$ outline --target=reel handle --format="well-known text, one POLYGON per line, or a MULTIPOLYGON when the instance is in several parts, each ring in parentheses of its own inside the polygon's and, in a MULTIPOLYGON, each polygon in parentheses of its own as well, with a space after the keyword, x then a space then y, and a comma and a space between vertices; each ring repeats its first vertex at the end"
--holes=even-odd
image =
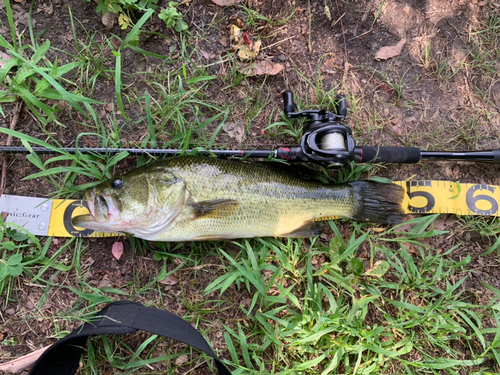
POLYGON ((283 100, 284 110, 285 116, 289 117, 289 114, 294 112, 293 94, 292 92, 287 90, 288 91, 283 92, 282 96, 283 100))

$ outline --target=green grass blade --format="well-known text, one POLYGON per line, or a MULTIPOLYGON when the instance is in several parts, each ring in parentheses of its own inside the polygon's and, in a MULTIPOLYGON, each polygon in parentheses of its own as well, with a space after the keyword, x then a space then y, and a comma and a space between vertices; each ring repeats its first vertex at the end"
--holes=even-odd
MULTIPOLYGON (((16 37, 16 28, 15 26, 13 14, 10 2, 10 0, 5 0, 5 4, 6 12, 7 16, 13 44, 13 49, 16 53, 18 51, 16 37)), ((7 48, 4 44, 3 47, 7 48)))
MULTIPOLYGON (((79 95, 72 94, 68 92, 56 81, 49 75, 36 65, 25 59, 17 53, 13 51, 9 51, 8 53, 22 61, 33 69, 37 73, 46 79, 59 93, 63 97, 65 101, 69 102, 73 108, 74 108, 86 118, 89 118, 88 114, 78 105, 77 101, 91 101, 91 100, 83 97, 79 95)), ((101 102, 96 101, 91 102, 97 103, 101 102)))
POLYGON ((125 119, 129 120, 128 116, 126 114, 123 103, 121 90, 122 86, 121 75, 121 55, 120 51, 116 51, 118 52, 114 52, 116 58, 115 61, 115 93, 119 109, 124 117, 125 119))
POLYGON ((30 136, 24 134, 17 131, 4 128, 0 128, 0 132, 14 137, 19 139, 24 142, 28 142, 48 149, 57 153, 66 155, 71 158, 71 154, 57 146, 54 146, 30 136))
POLYGON ((154 126, 152 122, 151 111, 151 98, 149 92, 146 92, 145 97, 145 101, 146 113, 148 129, 150 138, 151 146, 153 148, 157 148, 157 145, 156 134, 154 126))
POLYGON ((128 46, 131 41, 137 38, 138 35, 140 31, 140 29, 147 21, 152 15, 154 13, 154 9, 148 9, 134 26, 131 30, 127 35, 124 41, 122 46, 119 48, 122 48, 128 46))

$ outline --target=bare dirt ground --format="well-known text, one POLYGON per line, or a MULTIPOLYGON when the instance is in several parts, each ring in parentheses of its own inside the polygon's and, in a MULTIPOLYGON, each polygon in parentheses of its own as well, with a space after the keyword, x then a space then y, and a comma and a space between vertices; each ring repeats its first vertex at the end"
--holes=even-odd
MULTIPOLYGON (((489 11, 499 6, 494 1, 461 0, 310 0, 290 0, 247 0, 248 8, 264 17, 230 7, 219 7, 209 0, 193 0, 180 7, 192 33, 184 45, 198 52, 189 64, 205 65, 209 74, 217 76, 206 95, 206 99, 230 108, 230 121, 246 127, 241 142, 222 131, 214 142, 233 148, 266 147, 297 142, 290 134, 277 133, 267 127, 281 118, 282 101, 279 94, 287 88, 295 92, 297 102, 307 109, 327 105, 323 93, 347 95, 349 112, 346 124, 352 128, 359 144, 391 146, 412 146, 432 150, 475 150, 500 148, 500 96, 498 45, 486 45, 475 32, 489 23, 489 11), (238 19, 243 20, 251 34, 263 41, 262 57, 283 65, 284 70, 275 76, 249 78, 239 85, 231 85, 231 62, 221 62, 229 49, 228 27, 238 19), (407 39, 398 58, 379 61, 373 58, 381 47, 395 45, 403 39, 407 39), (263 100, 267 103, 263 110, 253 112, 263 100), (483 56, 490 49, 492 56, 483 56), (475 51, 482 56, 471 57, 475 51)), ((163 298, 171 313, 190 315, 188 305, 203 304, 206 314, 200 323, 208 325, 215 310, 218 318, 231 326, 244 317, 238 306, 250 296, 235 290, 226 291, 224 303, 213 302, 201 292, 217 275, 220 259, 203 258, 203 263, 215 265, 201 270, 182 270, 176 274, 181 282, 175 285, 150 286, 164 264, 153 259, 149 249, 133 254, 127 240, 121 260, 114 259, 110 251, 114 239, 88 239, 83 242, 80 258, 81 271, 54 275, 53 284, 66 286, 53 288, 47 293, 27 279, 19 279, 7 301, 1 301, 0 346, 12 357, 22 355, 55 341, 55 330, 69 331, 79 323, 64 325, 51 319, 60 309, 77 311, 81 302, 68 287, 76 286, 84 273, 90 285, 127 289, 130 281, 136 277, 147 291, 147 298, 140 289, 135 291, 138 300, 163 298), (41 298, 47 300, 36 320, 31 313, 41 298), (8 340, 18 343, 14 348, 6 344, 8 340)), ((54 55, 58 49, 77 55, 69 14, 79 21, 75 25, 76 37, 88 44, 91 34, 95 44, 103 43, 114 34, 123 38, 126 34, 117 24, 109 30, 104 27, 92 1, 38 0, 33 14, 35 34, 41 33, 40 42, 50 40, 54 55)), ((500 289, 499 263, 495 252, 486 257, 480 256, 494 239, 452 217, 446 216, 440 219, 441 228, 451 231, 451 235, 432 246, 448 248, 459 243, 463 245, 452 256, 458 260, 470 253, 474 271, 463 285, 479 303, 491 300, 492 294, 481 282, 500 289)), ((499 166, 458 162, 427 162, 419 164, 376 169, 372 174, 398 180, 410 178, 472 182, 500 185, 499 166)), ((22 156, 9 157, 6 194, 45 197, 52 186, 43 180, 20 181, 22 177, 38 171, 22 156)), ((174 62, 171 67, 161 59, 126 50, 123 57, 124 82, 128 85, 125 94, 143 93, 155 85, 147 81, 128 82, 129 73, 142 71, 159 72, 181 66, 183 61, 174 62)), ((110 48, 100 58, 104 72, 84 94, 105 103, 98 109, 105 119, 115 102, 112 53, 110 48)), ((141 48, 160 55, 174 56, 182 45, 178 34, 165 28, 164 22, 154 17, 145 26, 146 30, 163 33, 167 38, 152 34, 139 40, 141 48)), ((50 123, 46 130, 64 146, 74 146, 76 135, 87 130, 77 114, 62 108, 57 117, 67 128, 50 123)), ((117 122, 122 128, 121 137, 123 145, 138 145, 147 133, 146 126, 132 123, 144 115, 138 105, 126 103, 130 122, 117 114, 117 122)), ((45 137, 24 105, 15 130, 37 137, 45 137)), ((19 33, 27 32, 26 16, 30 2, 14 3, 19 33)), ((14 104, 6 104, 0 126, 8 128, 14 104)), ((118 171, 131 170, 136 164, 133 158, 119 164, 118 171)), ((3 8, 0 33, 7 37, 9 32, 3 8)), ((215 348, 224 347, 222 338, 215 335, 210 338, 215 348)), ((83 144, 95 145, 95 137, 81 137, 83 144)), ((211 373, 205 364, 195 371, 200 374, 211 373)), ((175 258, 166 262, 168 271, 176 267, 175 258)), ((59 249, 69 239, 53 239, 59 249)), ((61 62, 69 61, 68 55, 60 54, 61 62)), ((167 121, 163 126, 167 129, 175 125, 167 121)), ((67 253, 68 265, 75 254, 67 253)), ((180 253, 189 256, 189 246, 180 253)), ((1 135, 0 144, 7 138, 1 135)))

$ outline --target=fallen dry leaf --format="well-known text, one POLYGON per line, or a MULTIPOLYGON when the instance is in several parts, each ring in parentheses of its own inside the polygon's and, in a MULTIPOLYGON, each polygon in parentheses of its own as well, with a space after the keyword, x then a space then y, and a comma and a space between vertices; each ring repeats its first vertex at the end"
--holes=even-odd
POLYGON ((14 23, 16 27, 20 22, 24 25, 28 25, 31 20, 33 27, 37 21, 33 18, 29 19, 29 12, 20 5, 19 4, 15 4, 12 6, 13 10, 13 17, 15 21, 14 23))
POLYGON ((261 41, 254 41, 252 36, 247 32, 243 32, 238 26, 234 25, 230 25, 230 41, 234 42, 233 49, 238 51, 237 56, 242 60, 255 60, 259 53, 261 45, 261 41))
POLYGON ((245 26, 245 22, 242 19, 238 18, 237 18, 235 22, 236 26, 240 27, 239 28, 243 29, 247 26, 245 26))
POLYGON ((403 135, 402 128, 398 125, 393 126, 392 128, 394 132, 397 136, 402 137, 403 135))
POLYGON ((236 4, 240 2, 240 0, 212 0, 212 2, 220 6, 228 6, 236 4))
POLYGON ((231 123, 227 123, 223 130, 231 137, 241 142, 245 134, 245 126, 244 124, 240 122, 241 123, 229 122, 231 123))
POLYGON ((111 29, 114 25, 116 21, 117 17, 117 14, 107 11, 102 17, 102 22, 104 26, 108 29, 111 29))
POLYGON ((253 48, 252 48, 245 44, 240 45, 238 48, 238 57, 242 60, 255 60, 260 51, 261 41, 256 41, 258 42, 253 43, 253 48))
POLYGON ((444 216, 440 216, 433 222, 434 228, 434 229, 439 231, 443 231, 447 228, 446 221, 446 217, 444 216))
POLYGON ((99 288, 106 287, 112 287, 112 284, 110 280, 108 275, 104 275, 102 279, 99 281, 98 286, 99 288))
MULTIPOLYGON (((399 225, 398 228, 394 231, 397 233, 403 233, 411 231, 411 230, 415 225, 415 223, 409 223, 411 224, 407 224, 399 225)), ((408 215, 406 215, 404 219, 404 222, 414 219, 414 216, 410 214, 408 215)))
POLYGON ((456 216, 452 215, 443 215, 439 217, 433 222, 434 228, 435 230, 444 231, 442 230, 447 230, 452 226, 458 222, 458 218, 456 216))
POLYGON ((343 82, 347 82, 348 75, 350 67, 352 67, 353 66, 346 61, 344 63, 344 67, 343 82))
POLYGON ((381 277, 386 274, 390 267, 390 265, 387 261, 381 260, 377 260, 379 261, 376 261, 372 268, 368 269, 364 274, 368 276, 372 276, 381 277))
POLYGON ((184 261, 178 258, 174 258, 174 262, 178 265, 182 265, 184 262, 184 261))
POLYGON ((112 246, 112 253, 114 257, 118 260, 120 259, 123 254, 123 248, 124 250, 123 243, 121 242, 115 242, 112 246))
POLYGON ((326 73, 333 74, 335 73, 335 69, 337 68, 335 64, 335 57, 325 61, 321 67, 321 71, 326 73))
POLYGON ((159 280, 157 281, 163 284, 172 286, 177 284, 179 283, 179 279, 175 276, 176 275, 170 274, 163 280, 159 280))
POLYGON ((33 364, 45 351, 50 345, 44 347, 26 355, 15 359, 6 363, 0 364, 0 372, 19 373, 33 364))
POLYGON ((49 5, 43 4, 42 6, 38 7, 37 8, 36 13, 44 12, 50 15, 54 14, 53 13, 53 4, 47 4, 49 5))
POLYGON ((217 57, 215 55, 206 51, 202 49, 199 49, 200 54, 206 59, 208 60, 212 58, 217 57))
POLYGON ((331 235, 325 233, 321 233, 323 234, 320 234, 320 238, 326 241, 330 241, 331 239, 331 235))
POLYGON ((121 43, 120 39, 116 38, 117 37, 113 37, 111 38, 111 42, 112 46, 116 49, 119 49, 120 45, 121 47, 121 43))
POLYGON ((249 66, 242 67, 238 68, 241 73, 247 76, 275 75, 279 73, 284 69, 283 65, 265 60, 263 60, 249 66))
MULTIPOLYGON (((0 59, 3 60, 9 60, 13 57, 4 52, 0 51, 0 59)), ((0 61, 0 69, 4 67, 6 65, 6 61, 0 61)))
POLYGON ((223 46, 226 47, 228 45, 228 41, 226 37, 222 37, 219 39, 219 43, 223 46))
POLYGON ((409 253, 418 255, 419 253, 419 247, 418 245, 406 242, 402 242, 401 245, 404 245, 409 253))
POLYGON ((230 29, 229 33, 230 35, 230 41, 237 43, 239 43, 240 42, 242 33, 241 28, 240 28, 237 26, 232 24, 231 26, 230 24, 230 29))
POLYGON ((401 52, 402 48, 406 42, 406 39, 402 38, 395 46, 386 46, 381 48, 375 55, 375 59, 384 60, 394 57, 398 56, 401 52))
POLYGON ((176 366, 180 366, 188 362, 189 358, 188 355, 181 355, 174 362, 176 366))

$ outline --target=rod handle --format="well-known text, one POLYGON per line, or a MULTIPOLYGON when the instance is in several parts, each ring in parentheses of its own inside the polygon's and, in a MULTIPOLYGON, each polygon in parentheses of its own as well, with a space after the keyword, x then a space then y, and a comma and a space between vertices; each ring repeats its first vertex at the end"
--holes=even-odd
POLYGON ((283 146, 278 148, 276 151, 276 158, 289 161, 292 162, 305 162, 309 161, 309 159, 303 152, 301 147, 299 146, 283 146))
POLYGON ((497 150, 492 150, 493 154, 493 158, 492 162, 495 164, 500 164, 500 149, 495 149, 497 150))
POLYGON ((362 146, 360 147, 356 147, 354 152, 356 161, 363 163, 373 162, 380 163, 416 163, 420 161, 421 157, 421 153, 420 149, 412 147, 390 147, 368 146, 362 146))

